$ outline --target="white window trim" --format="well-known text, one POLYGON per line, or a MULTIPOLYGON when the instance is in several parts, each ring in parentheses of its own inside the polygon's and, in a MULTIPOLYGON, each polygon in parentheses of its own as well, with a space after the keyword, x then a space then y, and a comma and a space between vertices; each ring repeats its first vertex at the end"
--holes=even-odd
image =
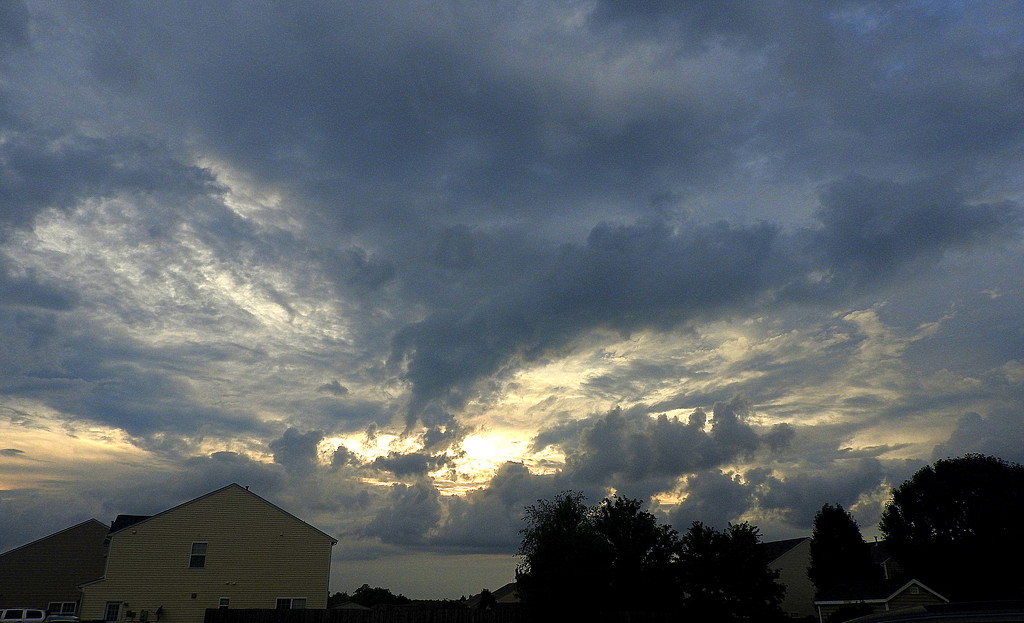
POLYGON ((209 542, 201 541, 203 542, 192 542, 188 562, 188 568, 205 568, 209 549, 209 542), (202 565, 192 565, 193 559, 202 556, 202 565), (203 554, 198 554, 195 553, 197 545, 203 545, 203 554))

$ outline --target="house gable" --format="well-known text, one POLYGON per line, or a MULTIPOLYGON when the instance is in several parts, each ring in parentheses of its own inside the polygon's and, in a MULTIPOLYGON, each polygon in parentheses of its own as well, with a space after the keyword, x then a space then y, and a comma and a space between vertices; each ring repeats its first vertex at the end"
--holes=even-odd
POLYGON ((177 513, 188 507, 201 506, 209 498, 224 497, 229 491, 239 495, 239 501, 247 495, 254 502, 259 502, 275 510, 285 516, 305 526, 335 544, 337 540, 325 533, 249 490, 248 487, 244 487, 236 483, 233 483, 151 516, 127 515, 118 516, 124 518, 130 518, 122 525, 112 524, 111 534, 125 530, 132 527, 136 527, 152 520, 159 520, 169 514, 177 513))
POLYGON ((308 608, 326 607, 331 549, 337 540, 235 483, 131 524, 110 534, 110 552, 103 580, 84 586, 83 618, 103 618, 106 602, 125 603, 122 621, 130 610, 140 619, 144 610, 152 621, 159 609, 161 623, 200 622, 206 608, 217 608, 224 599, 230 608, 275 608, 278 599, 303 600, 308 608))
POLYGON ((884 583, 871 587, 859 587, 860 590, 852 591, 847 595, 837 594, 815 601, 820 620, 824 621, 833 613, 842 608, 860 604, 870 607, 875 612, 879 612, 948 603, 948 599, 914 578, 901 584, 884 583))
POLYGON ((79 584, 100 577, 103 573, 106 550, 105 540, 108 527, 94 518, 0 554, 0 607, 12 607, 25 606, 45 609, 52 603, 64 604, 66 610, 74 607, 80 599, 79 584))
POLYGON ((770 560, 768 567, 779 572, 778 582, 786 586, 786 591, 781 606, 784 613, 793 618, 798 618, 815 615, 814 588, 807 574, 810 563, 810 537, 802 537, 780 541, 762 543, 770 560))

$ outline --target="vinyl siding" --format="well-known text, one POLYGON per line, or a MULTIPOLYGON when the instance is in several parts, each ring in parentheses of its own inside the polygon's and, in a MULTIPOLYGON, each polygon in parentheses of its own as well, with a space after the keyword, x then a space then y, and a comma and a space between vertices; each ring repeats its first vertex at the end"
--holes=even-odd
POLYGON ((79 584, 102 577, 105 561, 106 547, 104 543, 108 527, 99 521, 92 519, 12 550, 0 555, 0 607, 28 607, 45 609, 50 602, 78 602, 80 598, 79 584))
POLYGON ((781 607, 785 614, 795 617, 814 616, 816 613, 814 605, 814 588, 807 574, 810 563, 810 538, 804 540, 770 563, 770 567, 779 571, 780 575, 777 581, 787 587, 781 607))
POLYGON ((892 610, 927 605, 936 605, 944 602, 926 589, 915 586, 910 586, 892 598, 889 603, 889 609, 892 610), (919 590, 915 593, 914 588, 919 590))
POLYGON ((202 622, 206 608, 217 608, 220 598, 229 598, 231 608, 274 608, 278 598, 306 598, 307 608, 325 608, 333 539, 237 485, 232 485, 112 534, 105 576, 102 581, 84 588, 83 619, 101 619, 107 601, 128 602, 125 608, 138 614, 147 609, 150 622, 156 621, 157 608, 161 609, 160 623, 202 622), (208 542, 204 568, 189 568, 193 542, 208 542))

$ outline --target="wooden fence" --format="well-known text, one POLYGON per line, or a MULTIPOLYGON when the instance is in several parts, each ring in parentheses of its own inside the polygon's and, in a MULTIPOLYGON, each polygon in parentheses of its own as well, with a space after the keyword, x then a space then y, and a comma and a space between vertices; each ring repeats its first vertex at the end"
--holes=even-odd
POLYGON ((264 609, 207 609, 204 623, 529 623, 529 619, 520 608, 489 610, 457 609, 431 609, 389 608, 387 609, 356 610, 342 609, 304 609, 286 610, 264 609))
MULTIPOLYGON (((396 607, 378 610, 316 609, 277 610, 273 609, 207 609, 204 623, 537 623, 541 621, 572 621, 574 617, 544 617, 520 607, 502 607, 492 610, 454 609, 422 609, 406 607, 396 607)), ((679 615, 651 613, 607 612, 588 613, 581 617, 589 623, 668 623, 680 621, 679 615)))

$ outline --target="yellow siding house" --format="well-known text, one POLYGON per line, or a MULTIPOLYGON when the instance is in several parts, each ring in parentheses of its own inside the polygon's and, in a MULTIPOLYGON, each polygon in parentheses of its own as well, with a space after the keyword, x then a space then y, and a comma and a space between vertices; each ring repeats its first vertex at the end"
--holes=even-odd
POLYGON ((151 517, 132 517, 129 522, 116 521, 111 530, 104 578, 82 585, 81 619, 143 623, 202 623, 207 608, 325 608, 327 599, 331 552, 336 540, 239 485, 234 483, 151 517))

